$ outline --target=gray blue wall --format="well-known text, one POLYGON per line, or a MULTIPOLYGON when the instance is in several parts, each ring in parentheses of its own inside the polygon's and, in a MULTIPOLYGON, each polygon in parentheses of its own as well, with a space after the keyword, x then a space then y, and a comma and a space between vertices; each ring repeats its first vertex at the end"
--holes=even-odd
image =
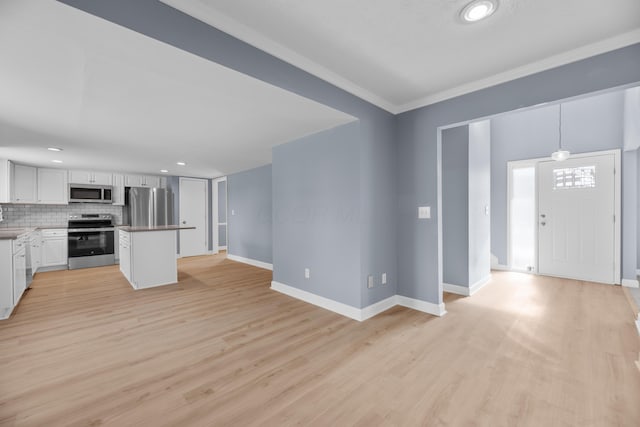
POLYGON ((469 238, 468 243, 469 260, 468 265, 470 286, 488 278, 490 274, 491 265, 490 252, 490 241, 491 227, 490 214, 491 194, 491 130, 490 121, 475 122, 469 125, 469 149, 468 156, 469 160, 468 219, 469 238))
POLYGON ((272 247, 272 165, 267 165, 227 176, 228 215, 227 219, 228 231, 228 243, 226 253, 270 264, 273 262, 272 247))
POLYGON ((469 283, 469 125, 457 127, 443 130, 442 135, 442 201, 443 253, 443 279, 444 283, 467 287, 469 283))
POLYGON ((361 281, 360 248, 361 229, 360 194, 360 164, 361 144, 359 123, 352 123, 306 137, 291 143, 281 145, 273 149, 273 253, 274 265, 273 280, 291 286, 355 307, 361 307, 361 291, 358 285, 361 281), (310 268, 310 279, 304 279, 304 268, 310 268))
POLYGON ((416 207, 424 205, 437 206, 437 133, 438 127, 472 120, 547 102, 551 102, 629 84, 637 84, 640 80, 640 44, 621 49, 491 87, 399 115, 398 120, 398 250, 399 294, 436 303, 441 303, 437 246, 437 215, 430 221, 418 222, 414 217, 416 207))
MULTIPOLYGON (((381 217, 367 214, 373 222, 361 231, 376 230, 389 236, 396 233, 397 255, 397 288, 399 294, 435 303, 440 303, 437 227, 437 214, 427 221, 418 221, 415 214, 418 206, 429 205, 437 213, 437 127, 481 118, 504 112, 576 96, 640 81, 640 44, 597 56, 481 90, 393 117, 380 109, 338 88, 203 23, 156 0, 112 0, 108 2, 97 0, 64 0, 63 2, 161 41, 350 114, 360 119, 362 144, 397 144, 396 156, 387 159, 386 168, 398 170, 395 174, 398 206, 394 224, 381 217), (396 139, 375 141, 378 129, 377 122, 381 128, 397 126, 396 139)), ((390 252, 374 249, 375 255, 366 257, 385 265, 365 268, 380 270, 394 265, 395 256, 390 257, 390 252)), ((380 198, 392 200, 397 196, 384 193, 380 198)), ((361 153, 366 154, 371 147, 362 146, 361 153)), ((380 133, 384 139, 389 131, 380 133)), ((372 166, 367 162, 365 169, 372 166)))
POLYGON ((488 277, 490 273, 490 218, 485 209, 490 206, 490 122, 485 120, 458 127, 442 130, 442 208, 443 240, 443 283, 468 287, 488 277))
MULTIPOLYGON (((638 185, 637 202, 637 220, 638 218, 637 225, 637 247, 636 245, 637 253, 637 262, 636 266, 638 275, 640 276, 640 185, 638 185)), ((640 182, 640 148, 637 151, 637 164, 638 168, 637 181, 640 182)))
MULTIPOLYGON (((179 11, 156 0, 111 0, 107 2, 96 0, 61 0, 62 2, 178 48, 350 114, 360 120, 358 136, 359 154, 357 161, 359 178, 362 182, 358 209, 365 209, 358 226, 361 239, 358 243, 362 259, 352 260, 358 267, 358 279, 350 283, 358 297, 338 301, 348 304, 358 301, 357 306, 363 301, 372 303, 395 293, 398 281, 396 245, 397 245, 395 208, 397 199, 395 133, 396 118, 391 114, 351 94, 179 11), (380 272, 387 272, 390 284, 369 290, 361 277, 364 272, 375 274, 378 282, 380 272)), ((333 257, 325 252, 316 252, 314 256, 318 264, 326 265, 333 257)), ((281 258, 284 270, 297 269, 287 258, 281 258)), ((330 279, 337 282, 345 281, 340 270, 336 270, 330 279)), ((337 205, 341 200, 337 194, 332 203, 337 205)), ((338 160, 342 154, 338 150, 334 155, 338 160)), ((325 172, 330 175, 333 169, 330 165, 325 172)), ((229 239, 233 238, 230 230, 229 239)))
POLYGON ((397 268, 397 239, 395 227, 397 199, 396 190, 397 186, 396 175, 395 117, 385 114, 379 115, 373 120, 367 116, 361 120, 359 126, 361 143, 359 160, 360 176, 360 245, 361 277, 359 283, 361 295, 361 308, 396 294, 398 281, 397 268), (374 276, 374 288, 367 288, 367 275, 374 276), (387 285, 381 285, 381 273, 387 274, 387 285))

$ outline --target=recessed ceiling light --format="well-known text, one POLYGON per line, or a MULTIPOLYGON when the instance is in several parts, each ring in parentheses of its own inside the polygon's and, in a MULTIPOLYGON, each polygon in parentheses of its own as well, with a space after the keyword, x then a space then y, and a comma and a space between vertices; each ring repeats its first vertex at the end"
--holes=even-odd
POLYGON ((168 173, 168 170, 164 169, 161 169, 160 172, 163 173, 168 173))
POLYGON ((47 150, 57 152, 63 151, 63 149, 54 147, 50 147, 48 148, 47 149, 47 150))
POLYGON ((181 161, 180 161, 176 163, 177 165, 182 166, 186 166, 186 163, 181 161))
POLYGON ((463 8, 460 15, 464 22, 476 22, 488 17, 494 13, 497 8, 497 0, 475 0, 463 8))
POLYGON ((54 163, 63 163, 63 161, 61 160, 50 160, 54 163))

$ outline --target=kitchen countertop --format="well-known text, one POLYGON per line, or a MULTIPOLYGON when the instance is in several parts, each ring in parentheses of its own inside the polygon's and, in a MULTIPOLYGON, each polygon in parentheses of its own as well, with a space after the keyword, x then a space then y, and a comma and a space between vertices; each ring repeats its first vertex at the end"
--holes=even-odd
POLYGON ((5 229, 0 229, 0 240, 14 240, 18 238, 23 235, 27 234, 35 230, 34 228, 7 228, 5 229))
POLYGON ((0 240, 14 240, 21 236, 32 232, 37 230, 54 229, 68 229, 67 224, 63 225, 48 225, 33 227, 35 226, 27 227, 18 227, 0 228, 0 240))
POLYGON ((169 225, 167 226, 120 226, 119 229, 123 231, 130 232, 142 232, 163 231, 182 230, 191 229, 195 229, 196 227, 185 226, 175 225, 169 225))

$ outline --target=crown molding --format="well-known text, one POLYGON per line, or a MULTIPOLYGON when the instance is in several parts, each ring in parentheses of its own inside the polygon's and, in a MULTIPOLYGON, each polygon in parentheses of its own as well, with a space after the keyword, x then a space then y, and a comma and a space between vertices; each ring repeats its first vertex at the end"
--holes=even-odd
POLYGON ((492 76, 488 78, 478 80, 417 99, 405 104, 396 106, 396 114, 420 108, 503 83, 574 62, 621 48, 640 42, 640 28, 620 35, 578 48, 518 67, 492 76))
POLYGON ((359 98, 391 113, 395 114, 397 106, 381 97, 300 54, 266 37, 247 26, 199 3, 184 3, 179 0, 159 0, 163 3, 228 34, 281 60, 337 87, 359 98))
POLYGON ((398 114, 427 106, 473 92, 593 56, 628 46, 640 42, 640 28, 619 35, 499 73, 487 78, 477 80, 421 97, 403 104, 396 104, 384 98, 298 53, 266 37, 247 26, 200 3, 185 3, 179 0, 159 0, 163 3, 212 26, 285 62, 290 64, 355 96, 393 114, 398 114))

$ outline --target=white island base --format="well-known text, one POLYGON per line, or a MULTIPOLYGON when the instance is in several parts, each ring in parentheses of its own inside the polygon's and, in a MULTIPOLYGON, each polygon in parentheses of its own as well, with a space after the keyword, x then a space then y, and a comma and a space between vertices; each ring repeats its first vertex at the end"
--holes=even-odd
POLYGON ((177 262, 176 258, 177 248, 177 231, 179 227, 121 227, 120 232, 119 244, 120 258, 120 270, 135 290, 177 283, 177 262))

